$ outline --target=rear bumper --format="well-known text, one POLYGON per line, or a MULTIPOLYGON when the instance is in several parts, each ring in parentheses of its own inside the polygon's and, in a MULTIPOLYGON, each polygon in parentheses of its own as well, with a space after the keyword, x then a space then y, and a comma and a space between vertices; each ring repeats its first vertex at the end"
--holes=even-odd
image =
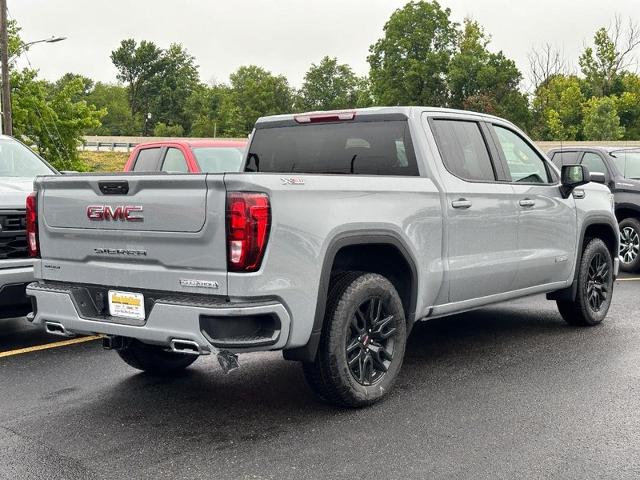
POLYGON ((0 318, 6 318, 23 315, 27 313, 31 310, 29 300, 25 294, 25 289, 28 283, 33 281, 33 266, 19 266, 21 267, 4 268, 0 268, 0 318))
POLYGON ((100 334, 133 338, 151 344, 168 346, 175 340, 195 342, 203 354, 226 350, 236 353, 264 350, 280 350, 287 344, 291 322, 287 309, 276 300, 234 303, 217 300, 203 301, 202 297, 176 296, 157 297, 145 320, 135 325, 125 319, 103 318, 90 318, 80 313, 84 305, 78 304, 86 299, 77 293, 82 288, 71 284, 54 284, 33 282, 27 288, 27 295, 35 299, 34 324, 63 326, 56 329, 68 335, 100 334))

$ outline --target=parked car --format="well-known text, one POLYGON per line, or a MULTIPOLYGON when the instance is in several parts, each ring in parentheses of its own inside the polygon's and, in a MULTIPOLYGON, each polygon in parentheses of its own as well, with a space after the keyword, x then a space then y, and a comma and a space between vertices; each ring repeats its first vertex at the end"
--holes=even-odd
POLYGON ((640 148, 600 147, 567 147, 553 149, 548 152, 549 156, 556 165, 560 167, 564 164, 583 164, 592 172, 597 172, 603 174, 602 180, 614 194, 615 212, 619 224, 620 236, 620 251, 621 269, 628 272, 640 272, 640 148))
POLYGON ((602 322, 608 311, 618 267, 618 229, 608 188, 591 182, 587 167, 566 164, 560 173, 519 129, 501 118, 467 112, 419 107, 395 107, 268 117, 257 120, 242 173, 176 176, 168 183, 165 175, 74 175, 62 178, 38 177, 31 213, 40 228, 31 254, 41 256, 35 281, 27 289, 38 305, 32 321, 59 335, 104 333, 104 347, 115 349, 123 360, 134 368, 157 373, 179 372, 202 355, 215 354, 225 370, 236 367, 236 354, 261 350, 282 350, 286 359, 301 361, 307 381, 320 398, 338 405, 355 407, 371 404, 389 393, 402 365, 407 336, 416 321, 432 319, 523 296, 546 293, 570 325, 590 326, 602 322))
POLYGON ((125 166, 124 171, 149 172, 198 173, 213 173, 238 172, 242 166, 244 150, 247 142, 243 140, 190 140, 186 139, 146 143, 138 145, 133 150, 125 166))
POLYGON ((57 173, 51 166, 26 146, 11 137, 0 135, 0 319, 24 315, 31 310, 31 304, 25 293, 26 285, 33 280, 33 259, 28 256, 25 208, 25 202, 29 193, 33 190, 33 180, 38 175, 49 175, 57 173))

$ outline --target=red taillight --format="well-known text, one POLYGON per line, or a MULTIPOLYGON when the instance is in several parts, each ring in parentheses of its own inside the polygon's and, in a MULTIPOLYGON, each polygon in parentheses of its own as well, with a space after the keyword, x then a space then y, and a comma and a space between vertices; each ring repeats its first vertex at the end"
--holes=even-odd
POLYGON ((35 192, 33 192, 28 195, 26 202, 26 222, 27 244, 28 253, 30 257, 39 257, 40 253, 39 250, 38 229, 37 206, 37 196, 35 192))
POLYGON ((355 119, 356 112, 352 111, 343 111, 339 112, 322 112, 303 114, 294 116, 294 120, 298 123, 321 123, 328 122, 349 121, 355 119))
POLYGON ((266 247, 269 235, 271 215, 269 198, 265 193, 243 192, 227 192, 227 262, 229 271, 238 271, 251 272, 259 269, 266 247))

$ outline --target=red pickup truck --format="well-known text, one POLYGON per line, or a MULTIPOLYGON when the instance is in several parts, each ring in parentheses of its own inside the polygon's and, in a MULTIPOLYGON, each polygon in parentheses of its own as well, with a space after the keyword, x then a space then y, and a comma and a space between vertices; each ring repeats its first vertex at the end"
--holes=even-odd
POLYGON ((154 142, 137 145, 131 154, 125 166, 124 171, 149 172, 198 173, 215 173, 234 172, 240 170, 247 141, 243 140, 191 140, 185 139, 154 142))

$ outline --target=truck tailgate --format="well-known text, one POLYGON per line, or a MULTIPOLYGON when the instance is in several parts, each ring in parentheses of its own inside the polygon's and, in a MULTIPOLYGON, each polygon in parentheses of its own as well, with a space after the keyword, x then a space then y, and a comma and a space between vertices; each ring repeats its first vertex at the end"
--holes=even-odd
POLYGON ((36 181, 39 205, 39 230, 42 261, 40 275, 41 279, 102 285, 123 288, 226 295, 225 190, 223 175, 197 175, 125 174, 121 175, 79 175, 41 178, 36 181))

